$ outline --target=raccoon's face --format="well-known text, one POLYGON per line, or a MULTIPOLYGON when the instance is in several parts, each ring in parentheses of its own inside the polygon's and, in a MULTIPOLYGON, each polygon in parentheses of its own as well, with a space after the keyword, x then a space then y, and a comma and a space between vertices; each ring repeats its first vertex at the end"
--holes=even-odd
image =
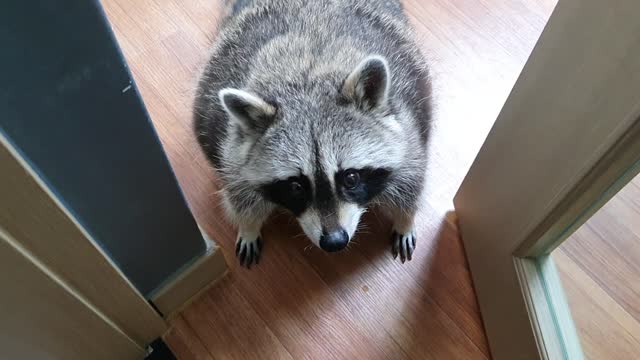
POLYGON ((295 215, 305 233, 313 243, 326 251, 333 252, 345 248, 357 229, 360 217, 370 203, 386 189, 395 169, 399 167, 404 156, 404 146, 402 142, 402 130, 388 104, 389 70, 385 60, 379 57, 368 57, 341 84, 332 89, 324 88, 319 92, 298 93, 276 104, 266 101, 261 97, 243 90, 227 89, 220 91, 220 98, 230 117, 237 120, 239 145, 236 156, 244 160, 241 172, 242 178, 256 185, 264 197, 295 215))

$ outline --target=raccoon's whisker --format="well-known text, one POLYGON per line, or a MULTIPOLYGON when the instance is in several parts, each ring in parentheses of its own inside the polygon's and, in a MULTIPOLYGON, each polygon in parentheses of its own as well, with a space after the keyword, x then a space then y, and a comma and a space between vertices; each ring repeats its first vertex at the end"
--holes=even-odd
POLYGON ((334 212, 332 212, 324 216, 324 217, 328 219, 329 218, 336 215, 336 214, 335 210, 334 212))
POLYGON ((220 210, 223 206, 224 205, 220 203, 216 203, 215 205, 215 209, 218 210, 220 210))
POLYGON ((373 212, 374 216, 375 216, 378 223, 379 223, 383 220, 380 217, 380 215, 378 211, 374 211, 376 212, 373 212))
POLYGON ((359 235, 368 235, 372 233, 366 229, 358 229, 357 232, 359 235))

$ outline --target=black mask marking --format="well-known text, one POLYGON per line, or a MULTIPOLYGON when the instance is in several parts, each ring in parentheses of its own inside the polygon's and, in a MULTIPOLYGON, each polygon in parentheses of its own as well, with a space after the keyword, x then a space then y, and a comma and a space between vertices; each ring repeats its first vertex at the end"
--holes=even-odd
POLYGON ((315 206, 321 214, 325 215, 327 214, 334 213, 337 205, 331 183, 329 179, 325 173, 318 167, 316 169, 314 178, 315 182, 315 206))
POLYGON ((391 172, 390 170, 382 168, 372 168, 369 167, 361 169, 352 169, 342 170, 336 173, 335 180, 339 196, 345 201, 359 204, 364 206, 376 196, 383 191, 385 187, 391 172), (345 176, 350 171, 356 171, 359 175, 360 180, 356 188, 350 189, 345 186, 345 176))
POLYGON ((285 180, 278 180, 262 186, 262 192, 266 199, 289 210, 296 216, 298 216, 304 212, 310 204, 312 199, 312 190, 310 180, 305 176, 301 175, 299 176, 291 177, 285 180))

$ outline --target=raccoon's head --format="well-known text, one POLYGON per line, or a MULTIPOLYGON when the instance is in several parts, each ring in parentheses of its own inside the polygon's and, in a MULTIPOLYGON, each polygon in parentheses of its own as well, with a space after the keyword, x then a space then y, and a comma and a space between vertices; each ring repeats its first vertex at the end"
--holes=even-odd
POLYGON ((225 89, 219 92, 220 100, 236 127, 231 136, 237 144, 233 154, 242 165, 240 172, 243 179, 255 185, 264 198, 288 210, 296 216, 303 230, 314 244, 329 252, 338 251, 345 248, 357 229, 360 217, 370 203, 386 190, 395 170, 401 165, 405 150, 403 130, 398 121, 401 115, 396 113, 390 97, 391 74, 385 58, 370 56, 349 71, 306 73, 304 79, 292 84, 267 84, 243 90, 225 89))

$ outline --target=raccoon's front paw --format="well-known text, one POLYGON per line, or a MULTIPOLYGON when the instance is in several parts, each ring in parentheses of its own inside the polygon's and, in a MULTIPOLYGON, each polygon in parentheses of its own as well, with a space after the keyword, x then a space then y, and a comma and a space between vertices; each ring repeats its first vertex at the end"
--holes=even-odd
POLYGON ((254 262, 257 265, 259 263, 260 253, 262 249, 262 241, 259 235, 257 236, 244 236, 240 235, 236 243, 236 255, 238 258, 241 266, 245 266, 249 269, 254 262))
POLYGON ((392 237, 392 251, 394 259, 396 259, 399 253, 403 264, 408 260, 410 261, 416 245, 416 234, 412 231, 407 233, 401 234, 395 231, 394 230, 392 237))

